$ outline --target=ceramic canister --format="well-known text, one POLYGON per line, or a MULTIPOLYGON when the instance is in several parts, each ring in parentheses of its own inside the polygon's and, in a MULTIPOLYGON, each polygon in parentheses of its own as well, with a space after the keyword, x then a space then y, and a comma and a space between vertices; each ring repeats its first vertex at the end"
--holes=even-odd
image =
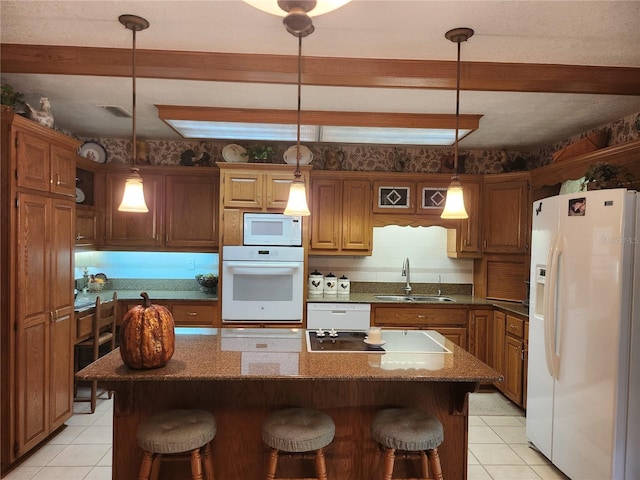
POLYGON ((350 294, 350 280, 344 275, 338 279, 337 289, 337 293, 339 294, 343 294, 347 295, 350 294))
POLYGON ((331 273, 329 273, 324 279, 324 292, 322 292, 326 295, 337 294, 337 280, 336 276, 331 273))
POLYGON ((324 290, 324 276, 316 270, 309 274, 308 283, 308 293, 311 295, 322 295, 324 290))

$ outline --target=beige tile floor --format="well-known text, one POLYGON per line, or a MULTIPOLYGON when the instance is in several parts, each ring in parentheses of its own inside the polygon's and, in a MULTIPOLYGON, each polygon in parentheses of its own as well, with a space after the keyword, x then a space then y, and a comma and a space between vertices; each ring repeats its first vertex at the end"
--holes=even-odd
MULTIPOLYGON (((66 422, 68 426, 4 478, 4 480, 98 480, 111 479, 112 413, 112 400, 100 397, 95 414, 89 414, 89 403, 79 403, 75 405, 75 414, 66 422)), ((517 480, 521 479, 544 480, 567 480, 564 476, 540 454, 528 446, 525 435, 525 419, 523 415, 509 416, 472 416, 469 420, 468 480, 517 480)))

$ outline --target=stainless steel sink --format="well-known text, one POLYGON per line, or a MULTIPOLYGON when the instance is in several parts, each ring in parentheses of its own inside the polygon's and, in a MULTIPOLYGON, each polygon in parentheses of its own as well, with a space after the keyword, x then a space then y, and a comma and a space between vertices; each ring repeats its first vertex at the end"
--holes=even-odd
POLYGON ((379 300, 395 301, 402 302, 455 302, 454 298, 443 296, 430 296, 408 295, 376 295, 375 298, 379 300))

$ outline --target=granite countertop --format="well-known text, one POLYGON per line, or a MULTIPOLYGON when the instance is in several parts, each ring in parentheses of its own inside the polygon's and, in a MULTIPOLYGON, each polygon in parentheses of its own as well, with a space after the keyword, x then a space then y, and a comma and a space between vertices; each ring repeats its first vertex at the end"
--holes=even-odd
POLYGON ((99 292, 79 292, 75 300, 75 312, 81 312, 95 307, 95 301, 98 296, 104 299, 110 299, 116 292, 118 300, 141 300, 140 294, 143 290, 147 292, 152 303, 159 303, 156 301, 167 300, 206 301, 218 301, 217 294, 206 293, 196 290, 156 290, 150 289, 142 290, 138 289, 132 290, 121 289, 113 290, 106 289, 99 292))
POLYGON ((175 354, 165 367, 149 370, 132 370, 124 365, 118 349, 109 353, 76 374, 77 379, 108 382, 151 381, 210 381, 267 379, 314 380, 412 381, 455 382, 492 382, 501 379, 500 374, 435 331, 430 331, 451 353, 362 353, 307 352, 305 330, 272 328, 258 329, 197 329, 198 334, 181 333, 187 329, 176 329, 175 354))
POLYGON ((456 302, 428 301, 411 301, 385 300, 378 299, 374 293, 351 293, 346 295, 342 294, 324 295, 310 295, 306 298, 308 303, 376 303, 395 304, 401 306, 409 306, 417 304, 427 304, 431 306, 437 305, 448 306, 493 306, 514 313, 527 316, 529 312, 528 307, 516 302, 500 301, 477 297, 470 295, 460 295, 456 294, 452 295, 444 294, 441 296, 453 298, 456 302))

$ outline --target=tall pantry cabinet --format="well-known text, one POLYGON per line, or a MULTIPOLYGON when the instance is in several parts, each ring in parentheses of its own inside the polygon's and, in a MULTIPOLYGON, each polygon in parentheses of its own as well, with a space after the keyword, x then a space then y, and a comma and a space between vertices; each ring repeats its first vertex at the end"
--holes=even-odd
POLYGON ((0 374, 1 418, 0 442, 2 471, 46 438, 72 415, 73 401, 73 358, 72 329, 74 308, 73 283, 73 257, 75 242, 75 166, 78 141, 14 114, 10 109, 3 108, 1 138, 0 222, 1 226, 0 272, 1 312, 0 338, 1 370, 0 374))

